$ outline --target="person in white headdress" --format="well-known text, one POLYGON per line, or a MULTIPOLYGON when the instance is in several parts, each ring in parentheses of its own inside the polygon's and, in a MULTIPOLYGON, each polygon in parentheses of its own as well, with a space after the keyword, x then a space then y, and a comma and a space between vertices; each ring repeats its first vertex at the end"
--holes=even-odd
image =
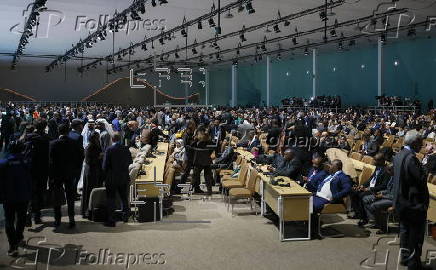
POLYGON ((100 118, 96 120, 96 129, 99 131, 100 135, 100 140, 103 153, 105 152, 108 147, 112 145, 112 139, 111 139, 114 133, 112 128, 110 124, 108 123, 106 119, 102 118, 100 118))

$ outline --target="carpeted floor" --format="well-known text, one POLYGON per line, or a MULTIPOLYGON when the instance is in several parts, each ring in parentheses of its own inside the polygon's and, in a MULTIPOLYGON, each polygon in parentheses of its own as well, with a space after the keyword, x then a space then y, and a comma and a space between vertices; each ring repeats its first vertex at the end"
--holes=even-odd
MULTIPOLYGON (((117 228, 108 228, 99 223, 90 222, 77 217, 77 227, 71 230, 67 228, 67 219, 56 232, 53 232, 51 211, 46 211, 45 224, 26 228, 25 238, 29 245, 26 249, 20 248, 20 256, 17 260, 6 256, 7 241, 3 228, 0 234, 0 268, 41 269, 204 269, 389 269, 395 269, 398 252, 398 243, 395 239, 396 233, 382 237, 376 236, 374 231, 357 228, 355 220, 348 220, 342 216, 333 216, 325 219, 326 223, 339 223, 333 226, 346 235, 342 238, 328 238, 321 240, 290 242, 279 242, 278 229, 270 220, 250 212, 250 208, 242 203, 234 208, 237 215, 232 217, 217 194, 210 200, 203 201, 199 195, 192 201, 175 201, 175 214, 165 218, 164 222, 150 223, 117 223, 117 228), (383 262, 388 250, 387 268, 383 265, 374 266, 374 255, 376 254, 378 264, 383 262), (46 263, 50 256, 50 264, 48 268, 46 263), (37 265, 33 264, 37 253, 37 265)), ((429 238, 425 241, 424 252, 436 250, 435 242, 429 238)), ((297 225, 290 224, 287 229, 295 234, 297 225)))

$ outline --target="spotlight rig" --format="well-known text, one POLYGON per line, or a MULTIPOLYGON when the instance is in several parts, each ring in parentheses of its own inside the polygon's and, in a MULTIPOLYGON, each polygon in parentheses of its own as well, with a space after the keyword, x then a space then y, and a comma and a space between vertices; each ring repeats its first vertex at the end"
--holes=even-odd
POLYGON ((13 57, 12 63, 11 65, 11 69, 14 70, 16 69, 16 66, 20 58, 23 53, 26 46, 29 42, 29 38, 33 36, 33 28, 38 25, 39 25, 39 17, 41 12, 47 9, 45 5, 46 5, 47 0, 36 0, 33 4, 31 13, 30 14, 28 18, 24 27, 24 30, 21 37, 16 51, 13 57))

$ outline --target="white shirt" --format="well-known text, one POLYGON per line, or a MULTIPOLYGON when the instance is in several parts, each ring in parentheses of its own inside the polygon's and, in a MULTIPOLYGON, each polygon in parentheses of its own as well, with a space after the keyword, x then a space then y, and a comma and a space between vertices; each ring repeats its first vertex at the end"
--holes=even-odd
POLYGON ((329 201, 330 201, 334 198, 333 197, 330 186, 331 182, 338 174, 342 172, 343 171, 338 171, 334 174, 329 176, 322 181, 320 185, 321 185, 321 188, 318 188, 318 190, 316 194, 316 196, 323 198, 329 201))
POLYGON ((374 176, 370 181, 370 188, 376 187, 375 186, 376 184, 376 180, 381 170, 381 169, 382 168, 378 169, 375 171, 375 175, 374 176))

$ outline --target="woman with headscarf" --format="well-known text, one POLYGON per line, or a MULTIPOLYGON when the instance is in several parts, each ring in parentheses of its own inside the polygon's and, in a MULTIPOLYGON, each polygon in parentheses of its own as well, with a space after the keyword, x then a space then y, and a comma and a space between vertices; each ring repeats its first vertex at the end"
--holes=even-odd
POLYGON ((85 151, 85 165, 83 181, 82 197, 81 206, 81 212, 83 217, 86 218, 88 217, 88 208, 90 195, 93 189, 102 186, 102 164, 103 154, 102 149, 100 143, 100 134, 94 131, 89 138, 89 144, 85 151))

